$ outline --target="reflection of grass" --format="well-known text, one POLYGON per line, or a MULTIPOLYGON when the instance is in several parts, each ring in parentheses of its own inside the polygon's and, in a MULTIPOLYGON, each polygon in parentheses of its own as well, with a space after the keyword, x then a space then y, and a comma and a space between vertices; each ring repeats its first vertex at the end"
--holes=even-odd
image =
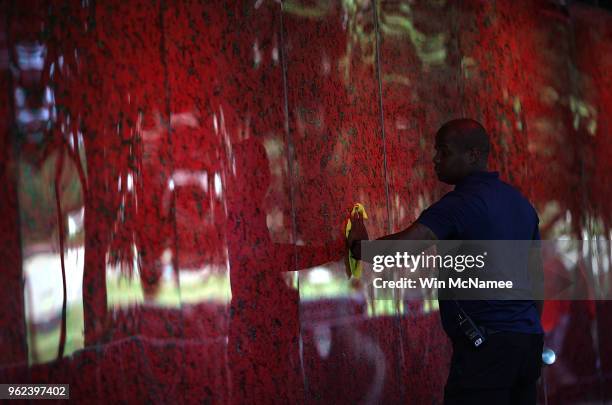
POLYGON ((299 289, 300 299, 305 301, 326 298, 337 298, 350 296, 353 292, 350 285, 346 280, 333 279, 329 282, 321 284, 315 284, 311 283, 306 280, 300 280, 299 289))
MULTIPOLYGON (((43 332, 37 330, 35 339, 33 339, 31 327, 29 321, 27 330, 28 336, 29 364, 40 363, 48 362, 56 359, 58 352, 60 333, 60 321, 58 317, 58 323, 52 330, 43 332)), ((66 342, 64 356, 67 356, 84 347, 84 340, 83 331, 84 327, 83 310, 82 304, 78 303, 67 308, 66 329, 66 342)))
POLYGON ((384 83, 395 83, 403 85, 410 86, 410 79, 404 75, 396 74, 390 73, 392 74, 384 74, 382 79, 384 83))
POLYGON ((229 277, 226 275, 209 275, 206 279, 193 282, 189 282, 181 280, 181 297, 182 303, 187 303, 191 304, 203 301, 215 301, 225 303, 230 301, 231 297, 231 291, 229 277))
MULTIPOLYGON (((182 278, 180 282, 180 292, 174 279, 161 281, 159 289, 153 301, 158 306, 179 308, 182 302, 191 304, 206 301, 213 301, 223 303, 229 302, 231 296, 229 278, 224 274, 213 274, 203 278, 182 278)), ((145 302, 140 280, 137 276, 132 278, 116 277, 107 277, 107 308, 123 307, 145 302)))
POLYGON ((107 293, 107 308, 124 307, 131 304, 140 303, 144 301, 140 280, 138 277, 116 277, 107 275, 106 281, 107 293))
MULTIPOLYGON (((211 275, 205 278, 181 280, 180 296, 174 280, 162 282, 154 301, 156 305, 173 308, 180 308, 181 303, 196 303, 204 301, 227 303, 231 297, 229 278, 225 275, 211 275)), ((57 358, 60 334, 60 322, 59 317, 57 323, 50 331, 41 331, 39 326, 36 331, 36 335, 32 337, 32 326, 28 321, 27 332, 29 355, 29 364, 36 364, 50 362, 57 358)), ((107 278, 107 308, 124 307, 144 302, 140 279, 136 277, 131 279, 111 276, 107 278)), ((68 356, 84 347, 84 322, 82 301, 67 308, 67 332, 64 356, 68 356)))
POLYGON ((343 273, 339 274, 335 269, 319 268, 301 272, 299 285, 300 303, 328 299, 337 299, 341 300, 359 298, 364 299, 367 306, 366 313, 368 317, 386 316, 391 315, 395 316, 405 314, 410 311, 410 302, 416 303, 418 310, 422 313, 434 312, 439 310, 436 291, 425 296, 410 297, 399 291, 395 298, 387 298, 380 295, 377 289, 372 290, 370 285, 371 281, 366 278, 359 280, 347 280, 343 273))

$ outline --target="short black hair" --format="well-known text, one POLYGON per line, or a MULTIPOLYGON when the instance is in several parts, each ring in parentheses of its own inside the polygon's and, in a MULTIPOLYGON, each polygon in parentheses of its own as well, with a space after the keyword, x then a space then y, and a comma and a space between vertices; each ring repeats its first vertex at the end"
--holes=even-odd
POLYGON ((487 159, 490 149, 489 135, 483 126, 478 122, 469 118, 461 118, 446 122, 437 132, 438 136, 445 134, 452 135, 452 138, 456 145, 460 146, 466 149, 471 149, 475 148, 481 152, 483 159, 487 159))

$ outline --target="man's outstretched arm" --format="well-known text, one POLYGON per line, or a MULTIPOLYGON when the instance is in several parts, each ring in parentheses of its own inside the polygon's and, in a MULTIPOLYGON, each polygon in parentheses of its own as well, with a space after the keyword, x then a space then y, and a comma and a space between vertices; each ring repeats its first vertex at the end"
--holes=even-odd
POLYGON ((424 225, 418 222, 415 222, 407 228, 399 232, 376 239, 379 240, 437 240, 437 237, 431 229, 424 225))
MULTIPOLYGON (((405 229, 396 233, 384 236, 375 240, 401 240, 434 241, 438 239, 435 234, 429 227, 417 222, 415 222, 405 229)), ((350 219, 352 223, 351 230, 347 239, 347 244, 350 248, 355 258, 363 260, 370 263, 372 258, 362 257, 361 246, 361 241, 368 241, 369 237, 362 218, 357 214, 350 219)), ((420 247, 421 249, 425 249, 433 243, 427 243, 427 246, 420 247)), ((377 252, 380 254, 384 254, 384 252, 377 252)))

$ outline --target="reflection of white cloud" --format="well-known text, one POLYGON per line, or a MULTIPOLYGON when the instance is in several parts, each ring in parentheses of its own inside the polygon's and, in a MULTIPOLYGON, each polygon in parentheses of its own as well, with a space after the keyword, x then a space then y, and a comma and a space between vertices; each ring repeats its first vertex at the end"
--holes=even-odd
POLYGON ((184 126, 188 127, 195 128, 199 127, 199 125, 197 117, 194 113, 190 112, 183 112, 179 113, 172 113, 170 118, 171 126, 175 128, 180 126, 184 126))
POLYGON ((282 232, 284 228, 284 218, 283 213, 278 206, 273 206, 268 212, 266 216, 266 224, 269 231, 273 233, 282 232))
POLYGON ((133 187, 133 177, 131 173, 128 173, 127 176, 127 189, 128 191, 132 191, 133 187))
POLYGON ((278 63, 279 61, 279 57, 278 48, 275 46, 272 50, 272 58, 275 63, 278 63))
MULTIPOLYGON (((195 185, 200 187, 204 192, 208 192, 209 186, 208 172, 206 170, 198 171, 192 171, 179 169, 174 171, 171 177, 168 181, 168 188, 173 191, 176 187, 180 187, 190 185, 195 185)), ((213 184, 215 196, 221 197, 223 192, 223 186, 222 179, 219 173, 214 173, 213 184)))
MULTIPOLYGON (((46 252, 32 255, 24 260, 23 265, 25 280, 27 284, 25 300, 27 313, 31 322, 40 323, 53 319, 61 312, 63 301, 63 289, 60 257, 59 253, 46 252)), ((82 294, 84 247, 79 247, 75 249, 69 249, 65 251, 64 258, 66 277, 67 299, 67 307, 80 302, 82 298, 82 294)))
POLYGON ((258 45, 257 40, 256 40, 253 45, 254 59, 254 65, 256 68, 260 64, 262 59, 261 52, 258 45))
POLYGON ((54 97, 53 90, 48 86, 46 86, 45 89, 45 102, 48 104, 54 104, 54 97))
POLYGON ((330 273, 327 269, 320 267, 316 267, 309 271, 309 282, 313 284, 325 284, 330 283, 332 278, 330 273))
POLYGON ((214 187, 215 195, 217 196, 221 196, 222 192, 222 184, 220 175, 217 173, 215 173, 214 176, 214 187))
POLYGON ((41 108, 39 109, 23 109, 18 112, 17 116, 17 120, 19 124, 26 125, 32 123, 36 121, 40 121, 44 122, 49 120, 50 116, 49 110, 45 108, 41 108))
MULTIPOLYGON (((38 123, 39 125, 44 124, 53 119, 55 119, 54 97, 53 90, 48 86, 47 86, 42 100, 35 100, 36 103, 41 102, 40 106, 36 108, 31 108, 26 105, 26 93, 24 89, 20 87, 16 87, 14 93, 14 97, 16 109, 16 121, 21 126, 27 126, 38 123)), ((62 126, 62 131, 66 130, 62 126)))
POLYGON ((79 209, 81 210, 71 212, 67 214, 68 220, 68 228, 69 236, 73 236, 83 229, 84 215, 84 208, 79 209))
POLYGON ((315 345, 320 358, 325 359, 328 357, 331 350, 332 340, 331 330, 328 325, 324 324, 318 325, 314 328, 313 336, 315 345))
POLYGON ((15 95, 14 93, 15 102, 15 107, 20 108, 24 107, 25 103, 25 92, 22 87, 17 86, 15 89, 15 95))
MULTIPOLYGON (((17 61, 18 65, 21 70, 42 70, 44 66, 44 62, 46 54, 46 46, 41 44, 20 44, 16 45, 17 61)), ((60 56, 60 64, 63 64, 63 57, 60 56)))

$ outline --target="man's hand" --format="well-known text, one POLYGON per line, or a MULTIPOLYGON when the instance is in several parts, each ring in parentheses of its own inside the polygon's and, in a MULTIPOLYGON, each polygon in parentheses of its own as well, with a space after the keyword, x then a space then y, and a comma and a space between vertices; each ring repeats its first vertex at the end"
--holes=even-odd
POLYGON ((362 218, 359 213, 355 213, 351 218, 351 229, 347 238, 347 246, 351 251, 356 259, 361 259, 361 247, 359 242, 363 240, 369 240, 368 233, 362 218))

